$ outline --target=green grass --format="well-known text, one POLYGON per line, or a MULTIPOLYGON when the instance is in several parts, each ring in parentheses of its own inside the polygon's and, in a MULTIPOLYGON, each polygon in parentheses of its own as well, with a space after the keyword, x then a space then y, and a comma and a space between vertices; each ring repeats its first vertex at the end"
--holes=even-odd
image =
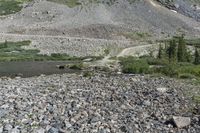
POLYGON ((47 1, 55 2, 61 4, 67 5, 68 7, 73 8, 82 4, 78 1, 80 0, 49 0, 47 1))
POLYGON ((24 2, 32 1, 30 0, 0 0, 0 15, 6 15, 13 14, 20 11, 22 9, 22 5, 20 5, 24 2))
POLYGON ((135 74, 148 73, 149 69, 149 65, 146 60, 141 59, 137 59, 130 56, 131 57, 124 58, 120 58, 120 63, 122 67, 122 71, 125 73, 133 73, 135 74))
MULTIPOLYGON (((99 3, 105 4, 109 6, 111 6, 118 0, 85 0, 80 2, 79 0, 46 0, 48 1, 55 2, 61 4, 67 5, 68 7, 73 8, 77 6, 81 6, 79 5, 83 6, 81 7, 86 6, 92 3, 94 4, 94 3, 98 4, 99 3)), ((134 3, 135 2, 139 0, 127 0, 130 4, 134 3)))
POLYGON ((200 104, 200 95, 194 95, 192 98, 192 99, 196 104, 200 104))
POLYGON ((150 37, 152 36, 148 33, 142 32, 129 32, 127 33, 122 33, 121 35, 127 38, 127 39, 136 40, 144 40, 149 38, 150 37))
POLYGON ((44 55, 38 54, 40 51, 36 49, 32 49, 28 50, 23 49, 22 46, 26 46, 30 44, 30 41, 24 41, 20 42, 10 42, 0 43, 0 61, 37 61, 54 60, 81 60, 84 58, 72 57, 66 54, 51 54, 49 57, 48 55, 44 55))
POLYGON ((28 49, 23 49, 22 46, 25 46, 30 45, 31 42, 30 41, 12 42, 7 42, 7 41, 3 43, 0 43, 0 60, 1 62, 6 61, 49 61, 47 60, 56 61, 61 61, 68 60, 77 61, 81 61, 85 59, 90 58, 93 60, 91 61, 99 60, 103 58, 102 56, 96 56, 78 57, 70 56, 66 54, 52 53, 54 54, 48 55, 43 55, 39 54, 40 51, 36 49, 32 49, 26 50, 28 49))
POLYGON ((199 79, 200 77, 200 65, 195 65, 191 63, 170 63, 165 60, 156 59, 152 57, 143 57, 139 58, 131 57, 126 57, 122 58, 119 58, 121 66, 122 66, 122 71, 125 73, 141 74, 147 73, 145 74, 162 75, 176 78, 189 79, 193 79, 191 78, 199 79), (152 66, 154 67, 149 67, 152 66))

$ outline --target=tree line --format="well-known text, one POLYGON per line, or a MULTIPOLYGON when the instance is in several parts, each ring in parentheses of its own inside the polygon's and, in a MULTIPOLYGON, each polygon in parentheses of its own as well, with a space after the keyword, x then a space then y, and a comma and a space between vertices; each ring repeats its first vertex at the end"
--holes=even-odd
POLYGON ((158 52, 158 59, 168 59, 169 63, 186 62, 191 62, 195 64, 195 65, 199 65, 200 63, 200 57, 199 50, 197 46, 195 46, 195 52, 193 53, 189 50, 188 50, 185 39, 184 40, 184 35, 180 35, 182 36, 178 36, 174 37, 170 40, 166 42, 165 43, 164 47, 160 44, 158 52))

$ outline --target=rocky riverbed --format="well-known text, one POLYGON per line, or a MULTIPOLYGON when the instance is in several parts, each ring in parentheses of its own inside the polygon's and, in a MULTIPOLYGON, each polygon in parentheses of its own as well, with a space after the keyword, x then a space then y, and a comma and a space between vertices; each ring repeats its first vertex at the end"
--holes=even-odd
POLYGON ((120 133, 124 132, 129 133, 151 133, 161 132, 163 133, 174 132, 186 133, 184 132, 196 133, 200 132, 200 111, 195 114, 190 110, 194 107, 193 106, 188 98, 184 97, 183 92, 184 89, 191 89, 186 85, 173 81, 172 79, 158 78, 153 78, 148 76, 136 75, 114 75, 100 74, 96 73, 91 77, 85 77, 75 74, 68 74, 47 76, 43 76, 28 78, 17 78, 13 79, 3 78, 0 79, 0 133, 76 133, 120 133))

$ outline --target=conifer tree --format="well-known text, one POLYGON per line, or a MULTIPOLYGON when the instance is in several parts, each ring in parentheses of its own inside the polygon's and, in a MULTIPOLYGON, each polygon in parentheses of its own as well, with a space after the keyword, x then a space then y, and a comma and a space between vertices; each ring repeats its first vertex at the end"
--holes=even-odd
POLYGON ((186 61, 186 56, 187 52, 186 47, 186 43, 184 39, 184 38, 183 34, 182 36, 178 38, 178 49, 177 54, 178 62, 182 62, 186 61))
POLYGON ((159 45, 158 58, 161 59, 163 58, 163 50, 161 44, 159 45))
POLYGON ((197 48, 195 48, 195 52, 194 57, 195 55, 194 63, 195 65, 199 65, 200 63, 200 57, 199 52, 197 48))
POLYGON ((177 47, 176 42, 174 39, 170 41, 169 47, 167 51, 168 53, 169 60, 171 63, 175 63, 177 60, 176 56, 177 58, 177 47))

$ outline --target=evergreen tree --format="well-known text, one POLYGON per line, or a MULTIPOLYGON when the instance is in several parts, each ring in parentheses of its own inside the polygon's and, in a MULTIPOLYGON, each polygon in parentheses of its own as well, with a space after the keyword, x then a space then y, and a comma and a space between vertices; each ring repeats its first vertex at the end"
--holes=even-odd
POLYGON ((186 56, 187 52, 186 47, 186 43, 184 39, 184 38, 183 34, 182 36, 178 38, 178 49, 177 54, 178 62, 182 62, 186 61, 186 56))
POLYGON ((5 48, 7 48, 7 41, 6 39, 4 43, 1 43, 0 48, 0 49, 5 48))
POLYGON ((4 45, 5 48, 9 47, 6 45, 8 44, 7 40, 5 40, 4 45))
POLYGON ((174 39, 170 41, 169 47, 167 51, 169 59, 169 60, 171 63, 175 63, 177 60, 176 56, 177 58, 177 47, 176 42, 174 39))
POLYGON ((163 58, 163 50, 161 44, 159 45, 158 58, 161 59, 163 58))
POLYGON ((195 56, 194 63, 195 65, 199 65, 200 63, 200 57, 198 49, 196 47, 195 51, 195 55, 193 56, 195 56))

